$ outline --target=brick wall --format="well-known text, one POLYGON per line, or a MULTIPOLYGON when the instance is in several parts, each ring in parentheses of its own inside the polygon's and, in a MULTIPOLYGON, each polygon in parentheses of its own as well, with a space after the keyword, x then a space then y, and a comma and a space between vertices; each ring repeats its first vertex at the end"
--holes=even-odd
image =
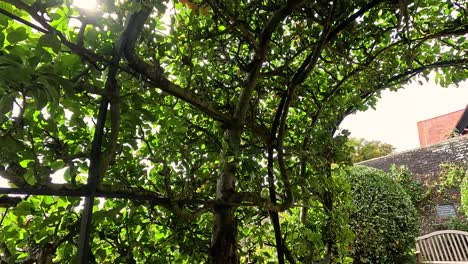
POLYGON ((463 114, 465 109, 450 113, 436 117, 422 121, 417 123, 419 136, 420 146, 426 146, 446 140, 456 126, 458 122, 463 114))

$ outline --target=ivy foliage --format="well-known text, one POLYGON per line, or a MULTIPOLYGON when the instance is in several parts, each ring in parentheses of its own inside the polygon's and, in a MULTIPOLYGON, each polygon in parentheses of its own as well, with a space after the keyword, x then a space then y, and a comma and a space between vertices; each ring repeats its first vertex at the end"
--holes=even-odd
MULTIPOLYGON (((464 163, 447 163, 441 165, 441 175, 444 176, 442 184, 442 192, 448 189, 459 189, 461 196, 461 205, 460 210, 468 217, 468 164, 464 163)), ((468 229, 465 224, 461 230, 466 231, 468 229)), ((465 221, 466 223, 466 216, 465 221)))
POLYGON ((412 174, 407 167, 392 165, 390 168, 390 175, 395 181, 399 183, 410 197, 413 204, 416 208, 420 217, 420 234, 426 234, 433 231, 450 229, 467 231, 467 219, 462 213, 465 209, 464 200, 466 196, 464 189, 464 183, 466 175, 467 165, 462 162, 452 162, 450 163, 441 163, 438 178, 434 179, 429 175, 429 179, 416 179, 412 174), (451 203, 460 204, 459 210, 460 214, 448 221, 439 222, 434 221, 435 213, 435 205, 445 203, 451 203), (420 182, 424 180, 424 185, 420 182), (456 201, 461 198, 460 202, 456 201))
POLYGON ((423 210, 424 207, 427 206, 428 200, 429 195, 430 197, 430 190, 425 189, 422 183, 415 179, 412 173, 407 167, 403 166, 396 166, 395 164, 391 165, 389 174, 405 191, 410 198, 412 203, 417 210, 423 210))
POLYGON ((460 1, 421 0, 417 1, 361 0, 357 1, 243 0, 99 1, 94 9, 77 8, 72 0, 5 0, 0 3, 0 173, 10 187, 1 188, 1 194, 22 194, 21 201, 2 195, 0 254, 3 262, 71 263, 75 261, 105 263, 191 263, 286 262, 338 262, 350 238, 346 213, 335 213, 336 208, 347 208, 350 202, 341 178, 350 162, 347 133, 336 129, 347 114, 373 107, 382 89, 397 89, 417 76, 427 76, 432 70, 443 87, 467 78, 468 20, 466 6, 460 1), (78 197, 86 197, 83 204, 78 197))
POLYGON ((448 163, 444 163, 440 164, 440 186, 438 192, 443 192, 449 189, 458 188, 462 185, 468 169, 468 165, 464 162, 452 162, 448 163))
POLYGON ((415 237, 418 233, 418 219, 416 210, 411 201, 410 197, 400 185, 396 182, 387 174, 380 170, 363 166, 355 166, 349 175, 353 203, 355 208, 350 217, 351 228, 355 234, 355 239, 351 250, 354 263, 407 263, 410 261, 415 237))

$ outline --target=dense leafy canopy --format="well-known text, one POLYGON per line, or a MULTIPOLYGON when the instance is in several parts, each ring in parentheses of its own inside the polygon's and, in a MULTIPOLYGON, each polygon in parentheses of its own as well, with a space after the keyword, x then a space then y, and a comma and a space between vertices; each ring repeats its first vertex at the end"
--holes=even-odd
POLYGON ((359 162, 391 154, 395 148, 390 144, 378 141, 368 141, 362 138, 356 139, 358 138, 350 138, 348 144, 353 148, 354 152, 352 156, 352 162, 359 162))
POLYGON ((334 209, 349 206, 343 180, 344 169, 350 163, 346 135, 336 128, 347 114, 372 106, 383 89, 396 89, 418 75, 436 71, 436 80, 444 86, 467 78, 468 14, 463 1, 422 0, 413 2, 406 0, 312 1, 290 0, 267 1, 255 0, 223 1, 204 0, 146 1, 102 1, 92 10, 76 8, 69 0, 4 0, 0 4, 0 173, 13 188, 0 188, 3 194, 27 194, 21 202, 10 197, 1 197, 15 208, 2 210, 0 237, 0 253, 3 261, 71 262, 78 256, 83 261, 88 257, 98 263, 138 262, 159 263, 197 263, 209 260, 214 263, 283 262, 285 257, 291 262, 338 261, 349 240, 346 215, 334 209), (83 205, 78 197, 87 196, 83 205))

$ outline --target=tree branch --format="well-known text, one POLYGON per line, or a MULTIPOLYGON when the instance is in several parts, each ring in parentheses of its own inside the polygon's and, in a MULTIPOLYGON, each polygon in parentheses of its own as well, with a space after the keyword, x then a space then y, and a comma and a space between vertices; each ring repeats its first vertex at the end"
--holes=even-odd
POLYGON ((205 0, 208 4, 213 10, 213 11, 224 19, 226 23, 229 28, 234 27, 233 31, 239 31, 243 37, 246 41, 252 47, 256 47, 255 38, 251 33, 247 26, 238 20, 234 18, 234 17, 226 7, 227 6, 220 6, 221 1, 205 0))
POLYGON ((25 25, 38 31, 45 34, 49 34, 50 32, 45 29, 26 20, 7 11, 1 8, 0 9, 0 14, 2 14, 25 25))
MULTIPOLYGON (((362 8, 350 16, 344 21, 333 29, 325 30, 325 28, 330 28, 331 26, 329 22, 331 21, 330 16, 327 20, 327 23, 324 28, 320 37, 322 39, 318 42, 321 43, 315 47, 313 53, 309 54, 295 74, 291 82, 291 85, 298 85, 304 81, 308 76, 308 75, 313 69, 317 61, 318 57, 316 59, 315 57, 320 55, 320 52, 317 54, 317 46, 321 46, 320 50, 336 37, 340 32, 355 20, 374 7, 386 0, 375 0, 362 8), (326 36, 322 35, 327 32, 326 36)), ((331 11, 330 14, 334 14, 331 11)))
MULTIPOLYGON (((46 185, 36 186, 25 186, 16 188, 0 187, 0 194, 31 195, 42 195, 61 196, 80 197, 89 196, 90 191, 88 186, 77 187, 69 184, 54 184, 50 183, 46 185)), ((95 195, 97 197, 123 199, 128 199, 150 201, 158 205, 169 205, 171 201, 158 193, 140 188, 136 188, 129 186, 100 185, 96 188, 95 195)))
MULTIPOLYGON (((24 199, 20 197, 18 197, 0 196, 0 207, 6 208, 13 207, 14 207, 24 199)), ((1 225, 2 221, 0 221, 0 227, 1 225)))
MULTIPOLYGON (((285 96, 282 96, 281 100, 274 119, 271 130, 268 149, 268 161, 267 165, 268 177, 268 186, 270 198, 271 203, 275 205, 277 204, 276 194, 277 196, 274 180, 274 150, 276 142, 276 136, 280 121, 281 115, 283 111, 286 98, 285 96)), ((270 216, 274 229, 278 260, 280 264, 284 263, 284 249, 283 245, 284 241, 282 239, 281 230, 279 220, 279 216, 278 212, 269 211, 270 216)))
POLYGON ((377 89, 380 90, 385 89, 394 85, 398 83, 401 83, 422 72, 432 69, 449 67, 462 66, 467 66, 468 64, 468 59, 464 58, 464 59, 453 60, 447 61, 440 61, 430 64, 426 65, 416 68, 407 70, 404 72, 393 76, 386 81, 382 87, 382 88, 377 89))
POLYGON ((285 256, 289 263, 292 264, 296 264, 296 261, 291 251, 287 246, 286 243, 286 239, 284 238, 282 238, 285 252, 285 256))
MULTIPOLYGON (((286 123, 289 110, 293 100, 295 91, 297 87, 306 77, 312 70, 318 62, 319 56, 324 46, 330 29, 328 23, 323 30, 320 38, 315 46, 314 50, 303 63, 300 68, 293 77, 289 83, 287 91, 284 94, 276 113, 275 120, 278 118, 279 122, 278 127, 272 129, 272 136, 278 128, 278 133, 276 145, 278 156, 278 163, 279 165, 281 178, 284 186, 286 197, 284 204, 287 207, 292 205, 293 201, 293 197, 290 183, 284 160, 283 141, 286 129, 286 123)), ((334 7, 332 7, 329 14, 329 19, 334 12, 334 7)))
MULTIPOLYGON (((389 44, 389 45, 378 50, 373 54, 368 55, 365 62, 360 64, 337 82, 330 91, 325 95, 321 101, 322 105, 335 95, 346 81, 355 76, 359 75, 362 71, 366 70, 371 63, 377 60, 380 56, 384 54, 389 50, 393 48, 397 48, 401 45, 406 44, 408 41, 413 42, 417 42, 417 44, 414 48, 429 40, 433 40, 438 38, 453 35, 467 34, 468 30, 467 26, 462 28, 452 28, 437 32, 436 33, 411 40, 402 40, 389 44)), ((415 75, 425 70, 423 66, 414 70, 409 70, 408 75, 411 71, 412 74, 410 78, 415 75)), ((317 118, 320 113, 321 108, 319 108, 313 120, 317 120, 317 118)), ((383 88, 377 89, 382 90, 387 88, 392 85, 388 85, 383 88)), ((347 109, 346 113, 350 113, 354 110, 347 109)), ((312 131, 312 125, 310 125, 308 131, 312 131)), ((437 67, 439 66, 433 65, 429 67, 437 67)), ((444 64, 442 67, 449 66, 444 64)), ((345 117, 343 115, 342 119, 345 117)), ((309 132, 305 134, 309 134, 309 132)))
MULTIPOLYGON (((287 207, 283 205, 273 205, 270 200, 260 196, 259 194, 247 192, 241 192, 237 193, 232 201, 228 202, 217 200, 187 199, 170 199, 157 192, 144 189, 140 187, 107 185, 102 185, 97 186, 94 196, 97 197, 112 199, 127 199, 137 201, 146 201, 156 206, 161 206, 177 215, 190 216, 186 219, 193 219, 208 211, 217 205, 224 206, 253 206, 276 212, 282 212, 294 206, 301 207, 305 205, 297 204, 287 207), (181 211, 180 205, 192 205, 190 206, 203 205, 191 213, 187 210, 181 211)), ((25 186, 16 188, 0 187, 0 194, 11 195, 43 195, 56 196, 79 197, 84 197, 89 196, 90 191, 88 186, 77 187, 69 184, 56 184, 50 183, 46 185, 36 186, 25 186)))
POLYGON ((227 123, 229 120, 225 115, 221 113, 208 103, 189 90, 184 89, 170 81, 163 75, 163 71, 161 67, 157 65, 151 65, 147 63, 135 53, 135 48, 137 37, 141 32, 144 23, 151 12, 152 8, 144 6, 135 24, 134 28, 129 35, 129 40, 126 44, 124 49, 125 57, 130 66, 133 70, 149 79, 154 86, 190 104, 212 118, 223 123, 227 123))
POLYGON ((89 239, 92 224, 91 220, 94 201, 94 196, 97 186, 102 179, 111 159, 114 157, 117 144, 116 143, 118 137, 120 116, 119 91, 116 77, 119 70, 120 61, 123 55, 124 48, 132 30, 138 13, 131 15, 124 30, 118 40, 113 50, 113 55, 110 63, 103 96, 100 104, 97 121, 95 129, 90 156, 90 164, 88 180, 88 185, 89 193, 85 200, 81 223, 78 247, 78 259, 83 263, 88 263, 89 239), (106 156, 103 159, 101 150, 104 137, 104 129, 106 121, 107 111, 109 104, 111 104, 111 121, 112 125, 111 130, 110 144, 106 152, 106 156))
MULTIPOLYGON (((100 69, 97 64, 98 61, 107 61, 104 57, 89 50, 73 43, 68 40, 62 33, 50 25, 43 16, 39 15, 39 10, 37 10, 32 6, 30 6, 25 3, 21 1, 15 0, 3 0, 6 2, 26 12, 43 27, 41 30, 37 29, 35 25, 33 28, 43 33, 49 34, 53 33, 57 35, 62 43, 66 46, 74 53, 78 55, 83 59, 93 65, 96 69, 100 69)), ((30 27, 32 23, 31 23, 22 19, 18 21, 30 27), (27 24, 23 23, 27 22, 27 24)))
MULTIPOLYGON (((394 75, 385 81, 382 82, 380 86, 370 90, 364 92, 359 95, 365 104, 376 92, 381 91, 400 83, 404 83, 416 75, 427 70, 442 68, 447 67, 462 67, 468 65, 468 59, 457 59, 459 60, 441 61, 437 62, 412 69, 406 71, 398 74, 394 75)), ((354 112, 356 107, 351 106, 346 109, 343 115, 343 117, 354 112)))
POLYGON ((366 5, 356 12, 350 16, 344 21, 334 28, 327 37, 326 42, 327 43, 333 40, 338 34, 355 20, 370 10, 374 7, 386 1, 387 0, 374 0, 366 5))
POLYGON ((245 117, 249 106, 249 102, 256 85, 258 77, 267 53, 270 40, 273 33, 279 25, 293 10, 301 5, 305 1, 301 0, 289 0, 286 5, 274 13, 261 33, 258 41, 259 45, 255 53, 254 58, 251 64, 251 69, 247 75, 245 82, 244 87, 241 91, 234 114, 234 120, 241 126, 243 126, 245 122, 245 117))
POLYGON ((274 212, 282 212, 292 207, 294 205, 292 204, 276 204, 272 203, 269 199, 264 198, 259 194, 251 192, 236 192, 233 200, 236 204, 240 204, 246 202, 250 203, 251 206, 255 206, 274 212))

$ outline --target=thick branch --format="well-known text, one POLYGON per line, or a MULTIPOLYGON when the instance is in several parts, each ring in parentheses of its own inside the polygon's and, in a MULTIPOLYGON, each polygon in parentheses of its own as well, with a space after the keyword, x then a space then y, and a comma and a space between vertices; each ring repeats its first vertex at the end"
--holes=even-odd
POLYGON ((129 33, 129 40, 126 44, 124 52, 126 59, 133 70, 149 79, 154 86, 190 104, 212 118, 216 120, 224 123, 228 122, 228 118, 217 110, 207 102, 189 90, 183 88, 173 83, 164 76, 162 68, 156 65, 151 65, 139 57, 135 52, 135 47, 138 35, 140 34, 146 20, 151 12, 151 8, 144 6, 135 22, 133 30, 129 33))
POLYGON ((113 50, 112 59, 110 63, 103 96, 101 100, 90 156, 90 164, 88 180, 89 196, 86 197, 82 215, 78 251, 78 259, 83 263, 88 263, 89 241, 89 237, 91 229, 91 219, 94 200, 94 195, 98 184, 102 179, 111 159, 115 156, 116 142, 118 137, 120 116, 119 94, 119 90, 116 77, 119 70, 120 61, 123 55, 124 48, 130 33, 133 29, 137 13, 130 16, 125 29, 119 38, 113 50), (109 104, 111 104, 111 122, 112 124, 110 142, 105 158, 102 157, 102 145, 104 138, 104 129, 106 121, 107 111, 109 104))
MULTIPOLYGON (((140 188, 126 186, 104 185, 97 186, 94 196, 97 197, 119 199, 128 199, 134 201, 147 201, 153 206, 162 206, 179 217, 183 217, 187 221, 192 221, 211 209, 218 202, 209 200, 205 201, 188 199, 178 200, 176 199, 172 200, 158 193, 140 188), (194 211, 189 211, 182 206, 189 205, 192 207, 195 205, 203 205, 194 211)), ((0 194, 13 195, 48 195, 74 197, 86 197, 91 193, 87 186, 78 187, 66 184, 46 184, 48 185, 36 186, 27 186, 19 188, 0 188, 0 194)), ((0 197, 0 204, 5 200, 15 202, 19 202, 23 198, 5 196, 7 197, 0 197)))
MULTIPOLYGON (((268 150, 268 161, 267 165, 268 177, 268 185, 270 200, 275 206, 277 203, 276 194, 277 196, 274 180, 274 150, 276 142, 276 136, 280 121, 281 116, 286 98, 283 95, 278 108, 272 125, 269 143, 268 150)), ((279 216, 278 212, 269 211, 270 216, 274 229, 275 237, 278 259, 278 263, 284 263, 284 249, 279 220, 279 216)))
MULTIPOLYGON (((78 187, 67 184, 46 184, 48 185, 34 186, 27 186, 15 188, 0 187, 0 194, 30 195, 47 195, 58 196, 81 197, 88 196, 90 192, 89 188, 86 186, 78 187)), ((157 205, 170 205, 170 200, 162 196, 158 193, 139 188, 124 186, 99 185, 97 188, 95 193, 95 197, 126 199, 150 201, 157 205)))
POLYGON ((51 33, 50 32, 43 28, 28 21, 5 10, 1 8, 0 9, 0 14, 2 14, 25 25, 36 30, 45 34, 51 33))
POLYGON ((293 206, 292 202, 291 204, 275 204, 268 199, 264 198, 259 194, 251 192, 239 192, 235 194, 234 202, 239 204, 241 203, 245 203, 245 202, 249 203, 253 206, 255 206, 274 212, 282 212, 292 207, 293 206))
MULTIPOLYGON (((188 220, 193 220, 209 210, 216 205, 224 205, 239 206, 240 204, 231 202, 229 203, 213 200, 183 199, 170 199, 156 192, 147 190, 139 187, 108 185, 99 185, 96 190, 94 196, 97 197, 115 199, 127 199, 135 201, 146 201, 155 206, 161 206, 167 209, 177 215, 183 217, 188 220), (201 206, 198 208, 191 212, 181 207, 185 205, 196 206, 201 206)), ((27 186, 16 188, 12 188, 0 187, 0 195, 45 195, 56 196, 79 197, 84 197, 89 196, 90 192, 89 188, 86 186, 77 187, 69 184, 51 184, 36 186, 27 186)), ((244 205, 248 206, 251 204, 246 204, 244 205)))
MULTIPOLYGON (((315 47, 313 52, 304 62, 297 73, 293 77, 288 86, 288 88, 284 95, 276 113, 275 120, 280 122, 275 124, 274 125, 279 127, 273 127, 272 134, 272 139, 276 133, 276 129, 278 129, 278 133, 276 147, 278 154, 278 162, 280 170, 281 179, 284 185, 286 195, 286 199, 284 203, 285 207, 291 206, 293 202, 293 197, 290 183, 284 160, 283 143, 283 139, 285 135, 288 112, 293 100, 295 91, 297 87, 306 77, 318 62, 319 56, 325 44, 329 29, 329 25, 327 24, 322 32, 321 36, 315 47)), ((333 14, 334 9, 332 7, 329 17, 333 14)))
MULTIPOLYGON (((317 45, 312 53, 308 55, 294 76, 291 82, 292 85, 298 85, 304 81, 308 76, 314 67, 318 58, 313 58, 320 55, 320 52, 316 53, 319 50, 319 51, 331 41, 345 28, 349 25, 355 20, 374 7, 386 0, 375 0, 362 8, 350 16, 344 21, 340 24, 332 29, 328 30, 330 26, 328 21, 325 26, 320 37, 321 39, 317 45), (320 45, 320 49, 316 48, 320 45), (323 34, 326 32, 325 37, 323 34)), ((326 20, 331 21, 331 16, 326 20)), ((333 16, 333 11, 329 13, 333 16)))
MULTIPOLYGON (((0 207, 6 208, 10 207, 14 207, 24 199, 20 197, 18 197, 0 196, 0 207)), ((0 222, 1 224, 1 220, 0 222)))
POLYGON ((206 204, 199 208, 191 212, 186 210, 178 206, 177 203, 172 203, 172 207, 169 208, 173 213, 183 221, 187 221, 186 222, 195 220, 205 213, 213 209, 215 205, 213 204, 206 204))
POLYGON ((234 120, 241 126, 243 126, 245 121, 245 116, 249 106, 249 102, 256 85, 258 77, 267 53, 272 35, 279 25, 293 10, 301 5, 305 1, 301 0, 289 0, 286 5, 274 13, 263 30, 260 35, 259 44, 251 64, 251 69, 246 78, 245 84, 242 90, 237 103, 234 115, 234 120))
POLYGON ((234 17, 226 7, 227 6, 221 6, 219 5, 223 2, 221 1, 206 0, 206 1, 216 14, 222 17, 225 21, 227 26, 234 31, 239 31, 243 37, 246 42, 248 42, 250 46, 255 47, 256 45, 254 36, 251 33, 248 27, 243 23, 234 17))
POLYGON ((365 13, 381 3, 385 2, 387 0, 374 0, 366 5, 356 12, 350 16, 344 21, 334 28, 327 37, 326 43, 327 41, 327 43, 333 40, 338 34, 339 33, 354 21, 361 16, 365 14, 365 13))

